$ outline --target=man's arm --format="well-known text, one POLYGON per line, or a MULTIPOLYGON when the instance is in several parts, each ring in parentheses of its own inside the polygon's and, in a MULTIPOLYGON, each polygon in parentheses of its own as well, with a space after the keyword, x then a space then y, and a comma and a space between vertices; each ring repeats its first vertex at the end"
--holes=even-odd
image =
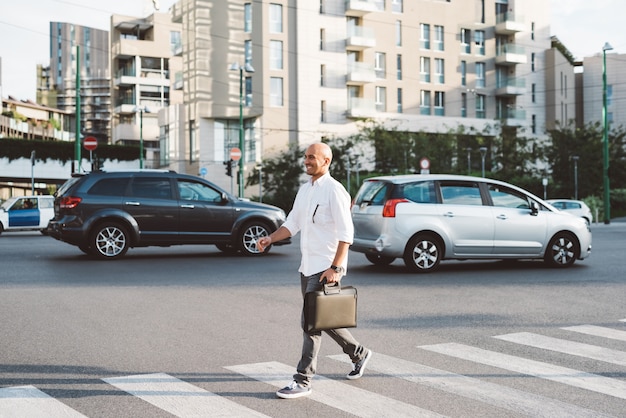
MULTIPOLYGON (((350 243, 343 241, 339 241, 337 249, 332 265, 337 266, 343 266, 343 263, 347 256, 349 249, 350 243)), ((338 273, 330 267, 322 274, 320 278, 321 283, 325 278, 327 283, 332 283, 339 282, 344 274, 338 273)))
POLYGON ((260 252, 264 252, 264 250, 274 242, 280 241, 287 238, 291 237, 291 233, 286 227, 282 226, 268 236, 259 238, 257 241, 257 248, 260 252))

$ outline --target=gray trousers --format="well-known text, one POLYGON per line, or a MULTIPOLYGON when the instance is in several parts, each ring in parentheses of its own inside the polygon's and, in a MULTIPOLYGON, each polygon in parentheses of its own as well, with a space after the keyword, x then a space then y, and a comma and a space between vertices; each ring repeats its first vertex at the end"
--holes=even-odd
MULTIPOLYGON (((313 332, 309 333, 303 330, 303 336, 302 355, 297 367, 297 372, 293 377, 296 382, 304 386, 310 386, 313 378, 316 373, 317 363, 317 356, 321 346, 322 338, 322 332, 313 332)), ((353 363, 360 361, 367 351, 352 335, 346 328, 338 329, 324 331, 342 348, 343 352, 349 356, 353 363)), ((309 276, 305 276, 301 274, 301 288, 303 299, 305 294, 309 292, 322 290, 323 284, 319 282, 322 272, 309 276)), ((304 312, 301 318, 302 329, 304 330, 304 312)))

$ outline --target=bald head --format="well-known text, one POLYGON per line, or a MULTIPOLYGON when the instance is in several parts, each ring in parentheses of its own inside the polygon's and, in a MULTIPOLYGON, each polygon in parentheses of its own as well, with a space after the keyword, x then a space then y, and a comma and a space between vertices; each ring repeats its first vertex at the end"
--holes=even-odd
POLYGON ((311 175, 314 181, 315 180, 324 174, 328 172, 330 164, 332 160, 332 150, 327 144, 321 143, 315 143, 308 147, 305 153, 305 159, 304 163, 307 174, 311 175))

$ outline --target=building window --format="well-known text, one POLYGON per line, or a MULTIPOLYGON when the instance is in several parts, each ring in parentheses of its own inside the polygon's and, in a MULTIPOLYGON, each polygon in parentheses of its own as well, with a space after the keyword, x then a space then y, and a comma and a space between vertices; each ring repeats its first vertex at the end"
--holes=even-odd
POLYGON ((434 62, 435 64, 435 82, 440 84, 444 84, 445 82, 445 74, 444 63, 444 59, 439 58, 435 58, 434 62))
POLYGON ((467 95, 466 93, 462 93, 461 96, 461 117, 467 117, 467 95))
POLYGON ((402 95, 402 90, 403 89, 399 88, 397 90, 397 113, 403 113, 403 109, 402 102, 403 102, 402 95))
POLYGON ((444 27, 440 25, 435 25, 434 28, 434 45, 433 49, 439 51, 444 51, 444 27))
POLYGON ((319 48, 322 52, 324 50, 325 38, 325 29, 321 28, 323 29, 320 29, 320 33, 319 48))
POLYGON ((320 121, 321 122, 323 123, 327 121, 326 114, 326 101, 321 101, 320 112, 321 112, 320 121))
POLYGON ((534 113, 531 117, 531 132, 534 134, 538 133, 537 132, 536 120, 536 116, 534 113))
POLYGON ((420 57, 420 81, 429 83, 430 81, 430 58, 428 57, 420 57))
POLYGON ((397 19, 395 28, 396 30, 396 46, 402 46, 402 23, 399 19, 398 21, 397 19))
POLYGON ((386 88, 384 87, 377 86, 375 89, 375 103, 376 111, 381 112, 386 112, 386 88))
POLYGON ((445 104, 444 99, 445 97, 445 93, 441 91, 436 91, 434 94, 434 115, 439 116, 444 116, 445 114, 445 104))
POLYGON ((535 72, 535 52, 531 53, 531 71, 534 72, 535 72))
POLYGON ((531 99, 532 103, 536 103, 536 84, 534 83, 532 83, 531 88, 531 99))
POLYGON ((249 33, 252 31, 252 4, 250 3, 245 3, 244 6, 244 32, 249 33))
POLYGON ((320 68, 320 86, 325 86, 326 84, 326 67, 325 65, 321 65, 320 68))
POLYGON ((283 45, 282 41, 271 40, 270 43, 270 70, 283 70, 283 45))
POLYGON ((430 49, 430 25, 428 24, 422 24, 424 23, 420 24, 420 47, 423 49, 430 49))
POLYGON ((392 12, 397 13, 402 13, 403 11, 403 0, 392 0, 392 12))
POLYGON ((535 40, 535 22, 531 22, 531 40, 535 40))
POLYGON ((375 55, 375 73, 377 78, 382 79, 386 78, 386 54, 381 52, 376 52, 375 55))
POLYGON ((397 80, 402 80, 402 55, 398 54, 397 57, 396 61, 397 67, 397 80))
POLYGON ((245 40, 244 43, 244 54, 245 64, 252 65, 252 41, 250 40, 245 40))
POLYGON ((478 94, 474 97, 476 97, 476 118, 486 119, 485 102, 485 95, 478 94))
POLYGON ((270 106, 275 107, 283 107, 283 79, 279 77, 270 77, 270 106))
POLYGON ((430 112, 431 102, 430 91, 425 90, 421 90, 420 93, 420 114, 423 115, 430 115, 431 111, 430 112))
POLYGON ((467 84, 467 65, 466 61, 461 61, 460 65, 461 79, 461 84, 462 86, 466 86, 467 84))
POLYGON ((461 53, 470 54, 471 52, 471 30, 469 29, 461 29, 460 38, 461 49, 461 53))
POLYGON ((475 64, 476 68, 476 85, 475 83, 476 88, 485 88, 486 84, 485 75, 485 63, 479 62, 475 64))
POLYGON ((252 106, 252 98, 253 100, 252 93, 252 77, 247 76, 249 77, 245 77, 245 106, 250 107, 248 106, 252 106))
POLYGON ((269 28, 270 33, 283 33, 283 12, 281 4, 275 4, 270 4, 269 17, 270 21, 269 28))
POLYGON ((476 30, 475 33, 475 38, 476 54, 481 55, 485 55, 485 32, 481 30, 476 30))

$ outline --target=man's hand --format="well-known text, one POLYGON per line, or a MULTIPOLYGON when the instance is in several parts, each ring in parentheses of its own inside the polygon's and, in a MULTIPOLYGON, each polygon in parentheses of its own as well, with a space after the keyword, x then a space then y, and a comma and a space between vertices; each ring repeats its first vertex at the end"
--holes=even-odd
POLYGON ((328 268, 321 276, 319 281, 322 282, 326 279, 326 283, 329 284, 336 283, 340 282, 342 275, 341 273, 337 273, 336 271, 331 268, 328 268))
POLYGON ((265 236, 258 239, 256 245, 259 252, 264 252, 266 248, 270 246, 272 242, 271 238, 269 236, 265 236))

